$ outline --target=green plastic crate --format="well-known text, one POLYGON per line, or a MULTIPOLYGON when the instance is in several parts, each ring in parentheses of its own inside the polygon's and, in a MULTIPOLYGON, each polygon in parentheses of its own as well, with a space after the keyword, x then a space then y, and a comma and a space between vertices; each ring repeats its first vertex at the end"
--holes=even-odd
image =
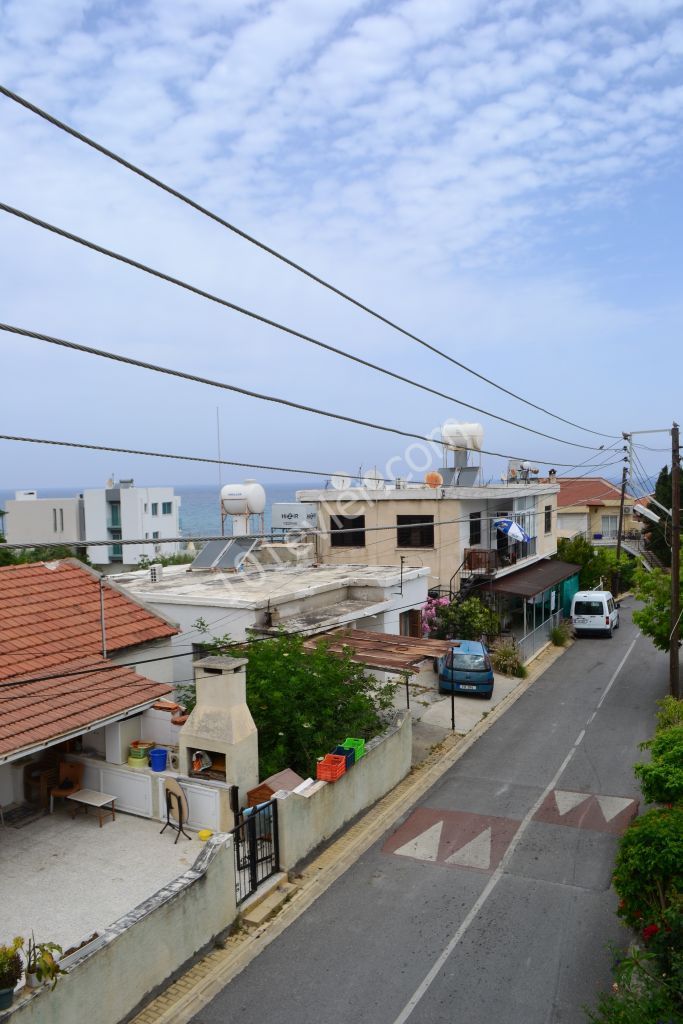
POLYGON ((365 755, 365 740, 356 738, 346 738, 341 745, 342 747, 351 748, 355 751, 355 764, 365 755))

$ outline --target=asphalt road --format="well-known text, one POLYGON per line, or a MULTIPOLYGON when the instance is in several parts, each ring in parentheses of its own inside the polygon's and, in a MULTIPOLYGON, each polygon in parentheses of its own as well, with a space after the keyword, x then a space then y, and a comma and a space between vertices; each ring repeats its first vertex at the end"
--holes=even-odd
POLYGON ((242 1024, 355 1024, 359 1019, 377 1024, 585 1024, 584 1006, 611 983, 608 942, 623 943, 627 936, 615 917, 616 898, 610 882, 617 838, 635 812, 639 793, 630 767, 640 756, 636 745, 653 733, 655 700, 667 693, 667 660, 632 626, 628 600, 622 606, 622 625, 612 639, 583 639, 574 644, 453 767, 416 807, 406 808, 406 816, 194 1018, 194 1024, 238 1021, 242 1024))

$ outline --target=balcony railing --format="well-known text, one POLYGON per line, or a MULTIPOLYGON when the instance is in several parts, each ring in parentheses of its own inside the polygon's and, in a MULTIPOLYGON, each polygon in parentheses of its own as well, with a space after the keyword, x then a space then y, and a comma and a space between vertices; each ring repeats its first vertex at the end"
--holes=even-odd
POLYGON ((511 542, 506 549, 465 548, 463 570, 467 572, 491 574, 501 569, 510 567, 529 557, 536 556, 537 542, 535 537, 526 542, 511 542))

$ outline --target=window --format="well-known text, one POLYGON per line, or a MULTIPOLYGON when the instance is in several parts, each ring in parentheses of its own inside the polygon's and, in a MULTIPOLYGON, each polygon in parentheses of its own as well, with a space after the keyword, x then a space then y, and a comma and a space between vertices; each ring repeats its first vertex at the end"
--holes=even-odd
POLYGON ((162 515, 168 515, 172 514, 172 510, 173 506, 171 501, 167 501, 162 503, 162 515))
POLYGON ((470 522, 469 545, 474 546, 481 544, 481 512, 470 513, 470 522))
POLYGON ((400 613, 399 618, 399 630, 401 636, 423 637, 422 620, 422 615, 420 609, 409 609, 411 610, 400 613))
POLYGON ((159 539, 159 531, 154 531, 152 534, 152 539, 156 540, 159 539))
POLYGON ((144 514, 147 514, 148 512, 148 503, 144 503, 143 510, 144 514))
POLYGON ((120 502, 109 502, 110 525, 113 527, 118 527, 121 525, 120 502))
POLYGON ((602 600, 580 600, 575 602, 574 609, 574 615, 580 616, 601 615, 604 613, 604 605, 602 600))
POLYGON ((544 511, 544 529, 546 535, 552 532, 552 506, 546 504, 544 511))
POLYGON ((482 672, 491 670, 491 665, 487 656, 482 654, 473 654, 459 653, 451 651, 447 656, 446 661, 446 667, 454 669, 457 671, 480 671, 482 672))
POLYGON ((356 516, 342 516, 330 517, 331 547, 365 547, 365 515, 356 516))
POLYGON ((397 515, 397 547, 402 548, 434 548, 434 517, 425 515, 397 515))
POLYGON ((157 516, 158 514, 158 503, 155 502, 151 504, 151 515, 153 516, 157 516))

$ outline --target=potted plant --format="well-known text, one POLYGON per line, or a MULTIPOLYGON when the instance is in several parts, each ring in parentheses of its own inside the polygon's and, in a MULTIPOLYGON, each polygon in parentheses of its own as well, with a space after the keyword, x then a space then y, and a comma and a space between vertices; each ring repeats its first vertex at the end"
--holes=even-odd
POLYGON ((55 956, 62 953, 62 947, 52 942, 36 943, 33 932, 26 948, 26 985, 30 988, 38 988, 41 984, 52 982, 52 989, 57 984, 58 976, 65 973, 60 967, 55 956))
POLYGON ((17 935, 10 945, 0 944, 0 1011, 9 1008, 13 1000, 14 989, 23 972, 23 966, 20 951, 23 945, 23 937, 17 935))

